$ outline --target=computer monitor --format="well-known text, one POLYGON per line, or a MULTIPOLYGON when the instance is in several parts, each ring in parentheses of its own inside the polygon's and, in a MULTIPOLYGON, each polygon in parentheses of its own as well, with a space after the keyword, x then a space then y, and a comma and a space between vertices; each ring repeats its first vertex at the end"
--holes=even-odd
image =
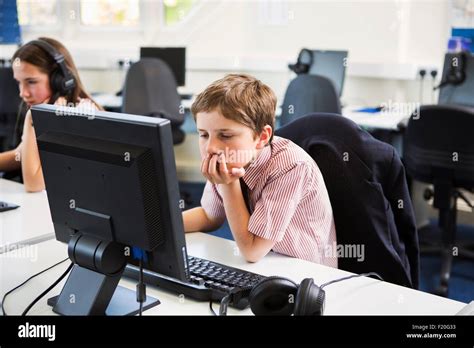
POLYGON ((342 94, 345 76, 346 66, 346 59, 348 55, 348 51, 326 50, 312 50, 312 62, 309 68, 308 74, 319 75, 326 77, 333 82, 337 93, 341 96, 342 94))
MULTIPOLYGON (((84 315, 110 313, 118 313, 112 304, 116 304, 114 293, 126 264, 142 265, 145 269, 185 281, 188 277, 187 255, 174 156, 170 122, 165 119, 56 106, 43 104, 31 107, 51 214, 57 240, 68 243, 68 254, 75 265, 52 310, 61 314, 84 315), (75 303, 70 303, 70 295, 75 293, 75 303)), ((126 305, 136 306, 135 293, 131 292, 132 298, 126 305)))
POLYGON ((140 47, 140 58, 158 58, 162 60, 169 65, 175 77, 178 86, 185 86, 186 60, 186 47, 140 47))
POLYGON ((474 54, 467 52, 461 53, 446 53, 443 68, 443 73, 441 79, 440 90, 438 100, 438 104, 459 105, 471 107, 474 107, 474 54))

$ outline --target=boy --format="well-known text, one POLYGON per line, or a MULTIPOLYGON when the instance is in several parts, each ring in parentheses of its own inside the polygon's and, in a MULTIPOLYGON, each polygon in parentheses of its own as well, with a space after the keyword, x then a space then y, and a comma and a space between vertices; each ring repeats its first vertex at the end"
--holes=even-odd
POLYGON ((324 252, 326 247, 336 243, 335 228, 331 206, 322 175, 313 159, 302 149, 287 139, 273 136, 276 97, 272 90, 260 81, 248 75, 231 74, 213 83, 197 96, 191 110, 196 122, 199 134, 199 146, 202 159, 201 172, 207 179, 200 206, 183 212, 184 227, 186 232, 215 230, 220 226, 227 217, 234 239, 242 255, 250 262, 256 262, 272 250, 276 252, 330 266, 337 267, 337 258, 324 252))

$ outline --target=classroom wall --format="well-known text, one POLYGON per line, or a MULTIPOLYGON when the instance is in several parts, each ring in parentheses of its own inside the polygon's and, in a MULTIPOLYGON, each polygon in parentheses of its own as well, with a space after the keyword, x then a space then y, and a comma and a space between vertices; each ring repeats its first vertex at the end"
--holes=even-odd
MULTIPOLYGON (((73 53, 81 70, 81 75, 88 89, 95 92, 114 92, 120 88, 124 75, 116 66, 116 60, 123 58, 137 59, 140 45, 174 46, 187 45, 188 64, 187 89, 194 92, 201 90, 208 84, 226 73, 240 71, 254 74, 274 88, 281 99, 288 83, 294 75, 288 71, 287 64, 293 62, 302 47, 329 49, 349 49, 347 78, 342 99, 345 104, 378 104, 389 100, 403 102, 420 100, 416 75, 419 67, 441 67, 449 31, 448 0, 424 0, 404 1, 386 0, 316 1, 243 1, 204 1, 196 10, 195 14, 174 29, 159 27, 161 9, 157 1, 145 1, 142 6, 143 26, 141 30, 123 32, 84 30, 74 21, 66 21, 64 29, 54 35, 64 41, 73 53)), ((53 33, 36 31, 24 34, 25 42, 40 35, 53 33)), ((430 83, 425 83, 424 103, 431 102, 430 83)), ((68 9, 63 7, 64 15, 68 15, 68 9)))

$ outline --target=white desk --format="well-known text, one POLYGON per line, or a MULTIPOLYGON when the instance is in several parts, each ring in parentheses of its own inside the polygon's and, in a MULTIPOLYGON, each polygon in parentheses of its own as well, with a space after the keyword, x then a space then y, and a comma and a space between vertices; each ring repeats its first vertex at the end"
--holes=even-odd
MULTIPOLYGON (((462 309, 466 304, 369 278, 361 277, 333 284, 326 288, 326 302, 325 315, 453 315, 462 309)), ((343 271, 301 260, 295 259, 272 253, 257 263, 249 264, 236 253, 236 246, 234 242, 201 233, 193 233, 186 236, 189 254, 265 275, 282 275, 298 282, 307 277, 314 277, 316 285, 350 274, 343 271)), ((33 274, 67 257, 67 245, 51 240, 31 246, 35 249, 23 257, 8 253, 0 255, 0 296, 33 274)), ((211 315, 208 302, 200 302, 179 296, 179 294, 162 291, 148 285, 147 294, 159 298, 161 304, 145 312, 148 315, 211 315)), ((65 263, 36 278, 19 290, 8 296, 5 307, 8 314, 20 314, 27 305, 40 293, 56 280, 69 265, 65 263)), ((47 298, 59 293, 62 287, 61 283, 32 308, 31 314, 42 315, 54 314, 46 302, 47 298)), ((123 279, 119 285, 135 290, 135 282, 123 279)), ((250 309, 239 311, 229 307, 229 314, 252 314, 250 309)), ((218 310, 219 304, 213 306, 218 310)))
POLYGON ((24 189, 23 185, 8 180, 0 179, 0 200, 19 205, 20 207, 16 209, 0 213, 0 254, 6 251, 23 245, 34 244, 49 239, 54 238, 54 231, 49 208, 46 192, 32 193, 26 193, 24 189))
POLYGON ((411 115, 406 113, 400 112, 396 112, 384 111, 375 113, 361 112, 356 111, 358 107, 349 105, 349 106, 343 108, 342 112, 343 116, 350 119, 362 127, 395 131, 399 131, 399 124, 405 122, 411 115))
MULTIPOLYGON (((95 101, 100 105, 105 108, 110 108, 117 109, 122 107, 123 100, 123 96, 117 96, 114 94, 104 93, 100 93, 98 94, 94 94, 93 97, 94 101, 95 101)), ((186 110, 190 110, 193 100, 194 99, 183 99, 182 101, 181 99, 181 104, 186 110)))

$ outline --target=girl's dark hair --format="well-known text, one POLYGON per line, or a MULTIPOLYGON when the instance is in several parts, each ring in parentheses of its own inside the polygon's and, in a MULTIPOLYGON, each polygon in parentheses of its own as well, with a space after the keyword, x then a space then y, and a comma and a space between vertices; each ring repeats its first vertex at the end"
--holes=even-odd
MULTIPOLYGON (((85 90, 79 76, 78 71, 68 50, 58 41, 54 39, 45 37, 40 37, 38 40, 44 41, 54 47, 58 52, 64 56, 66 66, 75 79, 75 87, 69 95, 65 96, 59 95, 57 91, 53 90, 53 86, 51 86, 52 94, 49 104, 54 104, 59 97, 65 97, 68 103, 72 103, 76 104, 80 98, 88 98, 100 109, 102 109, 91 97, 85 90)), ((51 55, 39 46, 31 42, 29 42, 21 46, 14 54, 12 58, 14 64, 16 59, 24 61, 37 67, 43 72, 51 76, 52 72, 59 68, 59 66, 51 55)))
MULTIPOLYGON (((60 95, 57 90, 56 92, 50 84, 52 94, 48 104, 54 104, 59 97, 64 97, 68 103, 76 104, 80 98, 88 98, 96 105, 99 110, 103 110, 103 108, 93 100, 91 96, 87 93, 80 79, 78 72, 71 55, 64 45, 54 39, 41 36, 38 40, 44 41, 54 47, 58 52, 64 56, 65 64, 68 69, 75 79, 75 87, 72 92, 65 96, 60 95)), ((20 47, 13 55, 12 60, 14 65, 16 59, 24 61, 37 67, 43 72, 51 76, 52 72, 60 68, 53 57, 41 47, 31 42, 28 42, 20 47)), ((23 129, 24 118, 28 109, 23 100, 19 108, 15 131, 15 135, 12 146, 16 147, 21 140, 21 136, 23 129)))

